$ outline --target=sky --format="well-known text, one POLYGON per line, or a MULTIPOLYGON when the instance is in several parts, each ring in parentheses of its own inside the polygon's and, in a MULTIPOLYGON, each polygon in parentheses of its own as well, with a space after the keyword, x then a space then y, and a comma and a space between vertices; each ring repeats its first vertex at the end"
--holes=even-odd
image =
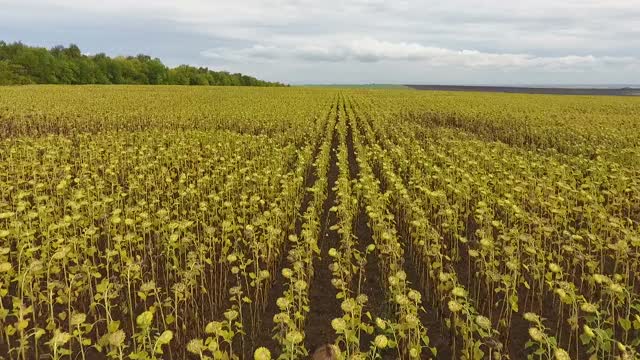
POLYGON ((266 80, 298 84, 335 84, 358 83, 491 85, 616 84, 640 84, 640 0, 439 0, 274 0, 0 0, 0 40, 50 47, 75 43, 87 54, 132 55, 143 53, 159 58, 167 65, 187 64, 247 74, 266 80))

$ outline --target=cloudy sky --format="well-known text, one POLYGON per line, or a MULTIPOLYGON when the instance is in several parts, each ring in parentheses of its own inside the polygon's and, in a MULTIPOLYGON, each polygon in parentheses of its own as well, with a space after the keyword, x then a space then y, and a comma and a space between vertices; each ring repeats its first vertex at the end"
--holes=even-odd
POLYGON ((264 79, 296 84, 315 83, 532 84, 640 84, 640 0, 439 0, 274 0, 0 0, 0 39, 50 47, 59 44, 75 43, 88 53, 106 52, 111 55, 146 53, 172 66, 184 63, 249 74, 264 79))

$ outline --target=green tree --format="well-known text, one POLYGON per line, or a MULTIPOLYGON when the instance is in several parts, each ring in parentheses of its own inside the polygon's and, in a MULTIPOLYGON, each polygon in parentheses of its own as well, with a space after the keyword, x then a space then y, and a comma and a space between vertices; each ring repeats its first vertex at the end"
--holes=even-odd
POLYGON ((77 45, 72 44, 67 47, 61 46, 56 46, 50 49, 38 47, 31 47, 18 42, 10 44, 0 41, 0 84, 26 84, 30 83, 49 84, 146 84, 157 85, 161 84, 180 85, 203 85, 264 86, 281 86, 281 84, 265 82, 243 74, 231 74, 223 71, 219 72, 213 71, 205 67, 195 67, 184 65, 171 69, 166 66, 158 59, 142 54, 127 57, 121 56, 112 58, 102 53, 92 56, 84 55, 77 45))

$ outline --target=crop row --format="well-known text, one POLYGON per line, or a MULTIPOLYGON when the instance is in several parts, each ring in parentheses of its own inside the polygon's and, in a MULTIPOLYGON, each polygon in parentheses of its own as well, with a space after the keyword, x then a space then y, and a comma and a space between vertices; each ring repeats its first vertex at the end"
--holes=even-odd
POLYGON ((285 88, 281 89, 40 87, 7 89, 0 94, 0 358, 227 359, 305 359, 316 350, 335 352, 339 359, 636 359, 640 352, 640 194, 638 103, 627 99, 285 88))
MULTIPOLYGON (((385 133, 371 136, 381 138, 390 149, 399 168, 405 165, 407 183, 413 186, 420 201, 412 210, 428 209, 417 218, 429 219, 435 230, 426 232, 441 238, 436 245, 449 249, 446 257, 458 262, 452 266, 469 277, 468 283, 474 285, 476 302, 483 303, 490 318, 496 318, 502 334, 508 334, 512 326, 511 314, 518 311, 523 299, 536 299, 542 308, 542 301, 550 301, 549 293, 555 295, 554 304, 560 312, 556 333, 562 334, 563 322, 571 329, 567 343, 573 342, 579 355, 578 338, 587 348, 587 352, 605 356, 609 353, 631 354, 637 346, 637 338, 633 329, 638 327, 636 294, 634 290, 635 279, 626 276, 628 269, 635 269, 634 260, 629 258, 634 253, 633 228, 622 232, 623 236, 630 234, 630 247, 626 247, 627 238, 616 240, 615 245, 625 244, 624 252, 614 246, 602 246, 599 251, 601 259, 611 249, 611 262, 601 261, 603 267, 620 272, 612 278, 594 271, 600 263, 592 261, 589 273, 584 274, 584 267, 577 272, 569 254, 561 267, 562 254, 573 250, 573 246, 562 238, 555 240, 544 240, 552 235, 544 232, 545 228, 529 222, 537 214, 526 211, 528 198, 521 198, 523 205, 512 203, 512 195, 501 199, 495 195, 501 193, 498 181, 511 178, 517 171, 504 171, 505 177, 496 182, 496 187, 476 183, 467 186, 480 194, 479 199, 465 194, 465 183, 472 179, 492 179, 491 172, 478 174, 479 163, 498 173, 501 164, 523 164, 517 161, 492 161, 466 160, 459 163, 449 162, 443 152, 459 158, 463 154, 482 159, 484 152, 492 146, 469 148, 470 141, 450 143, 439 149, 417 146, 405 151, 385 138, 385 133), (589 298, 580 295, 582 280, 589 284, 589 298), (598 313, 594 312, 594 302, 600 306, 598 313), (579 329, 585 333, 597 336, 580 336, 579 329), (461 163, 470 167, 458 171, 461 163), (463 258, 467 269, 462 268, 460 262, 463 258), (471 276, 472 272, 481 276, 471 276)), ((443 131, 426 138, 434 142, 439 142, 443 131)), ((393 165, 387 164, 382 171, 388 174, 393 165)), ((596 244, 590 243, 581 248, 592 250, 596 244)), ((558 224, 547 228, 557 231, 558 224)), ((606 238, 618 233, 608 232, 606 238)), ((537 319, 529 313, 528 319, 537 319)), ((408 218, 404 212, 400 218, 408 218)), ((578 235, 570 240, 581 239, 578 235)), ((397 141, 406 144, 406 139, 397 141)))

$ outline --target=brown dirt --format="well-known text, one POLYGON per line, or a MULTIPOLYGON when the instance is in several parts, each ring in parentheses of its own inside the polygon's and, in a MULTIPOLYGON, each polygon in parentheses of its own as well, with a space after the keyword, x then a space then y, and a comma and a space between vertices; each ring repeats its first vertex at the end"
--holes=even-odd
POLYGON ((332 189, 338 177, 339 172, 337 162, 338 134, 334 131, 332 142, 330 165, 328 173, 328 196, 325 202, 321 223, 322 237, 319 242, 321 254, 319 259, 314 262, 314 277, 310 287, 310 310, 305 328, 306 335, 305 344, 306 348, 312 352, 318 347, 328 343, 333 343, 335 339, 335 333, 331 326, 331 321, 335 318, 340 316, 340 303, 336 296, 336 291, 331 283, 332 273, 329 268, 332 259, 328 256, 329 249, 338 245, 339 235, 336 231, 330 229, 331 224, 337 224, 336 213, 328 211, 335 204, 336 194, 332 189))
MULTIPOLYGON (((258 347, 265 347, 270 350, 272 354, 278 354, 280 350, 278 342, 273 337, 273 330, 275 326, 273 318, 279 311, 275 301, 285 290, 283 273, 279 272, 275 276, 275 280, 269 291, 267 298, 267 305, 264 313, 262 317, 259 329, 251 337, 250 350, 254 349, 258 347)), ((313 198, 313 194, 307 190, 313 187, 318 178, 314 168, 310 167, 305 177, 305 185, 304 183, 305 194, 299 210, 299 214, 296 220, 295 229, 295 234, 301 234, 304 218, 304 214, 313 198)), ((290 242, 287 241, 283 258, 281 262, 285 261, 290 249, 290 242)), ((320 149, 321 144, 317 144, 311 159, 317 159, 320 149)), ((253 354, 245 354, 245 358, 251 358, 253 354)), ((283 268, 282 262, 278 268, 283 268)))

